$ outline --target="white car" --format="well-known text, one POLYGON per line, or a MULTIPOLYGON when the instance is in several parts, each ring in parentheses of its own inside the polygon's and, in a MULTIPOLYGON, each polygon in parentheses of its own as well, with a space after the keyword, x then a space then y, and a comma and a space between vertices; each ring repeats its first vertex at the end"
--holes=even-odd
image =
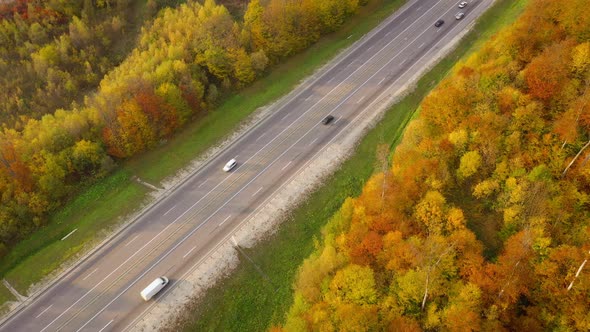
POLYGON ((463 8, 467 6, 468 3, 465 1, 461 1, 463 2, 460 2, 458 6, 459 8, 463 8))
POLYGON ((466 15, 462 12, 458 13, 455 16, 456 20, 460 20, 466 15))
POLYGON ((223 167, 223 171, 228 172, 232 169, 237 165, 237 163, 236 159, 231 159, 231 160, 227 162, 225 166, 223 167))

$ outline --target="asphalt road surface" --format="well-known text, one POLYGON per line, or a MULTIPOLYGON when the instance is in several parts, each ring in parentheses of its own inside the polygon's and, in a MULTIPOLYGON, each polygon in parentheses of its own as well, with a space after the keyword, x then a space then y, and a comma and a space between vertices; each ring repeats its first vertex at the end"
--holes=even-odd
POLYGON ((353 126, 356 117, 382 92, 408 74, 419 69, 417 65, 426 55, 432 56, 431 48, 440 48, 491 5, 492 0, 473 0, 463 9, 457 8, 458 0, 411 0, 368 37, 363 39, 344 56, 338 57, 337 62, 314 81, 303 85, 261 122, 194 174, 174 191, 71 271, 57 281, 28 305, 16 312, 0 326, 0 330, 36 332, 55 331, 119 331, 133 328, 133 324, 153 301, 158 301, 158 294, 149 302, 144 302, 138 293, 159 275, 166 275, 170 280, 169 289, 180 281, 184 273, 193 267, 255 210, 319 151, 324 148, 347 126, 353 126), (222 167, 232 158, 237 159, 238 165, 230 172, 222 172, 222 167), (326 126, 320 122, 328 115, 334 115, 334 120, 326 126), (438 28, 433 25, 440 17, 446 22, 438 28), (462 20, 456 20, 454 16, 460 11, 466 14, 462 20))

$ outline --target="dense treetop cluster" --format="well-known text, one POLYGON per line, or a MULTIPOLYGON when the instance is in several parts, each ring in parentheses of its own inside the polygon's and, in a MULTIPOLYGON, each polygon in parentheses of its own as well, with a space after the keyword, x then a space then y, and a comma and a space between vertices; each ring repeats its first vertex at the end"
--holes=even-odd
POLYGON ((283 327, 274 330, 297 331, 371 331, 384 330, 417 331, 422 330, 481 331, 586 331, 590 330, 590 265, 585 264, 590 257, 590 76, 590 13, 584 0, 531 0, 522 16, 454 70, 422 103, 419 117, 408 126, 403 140, 393 154, 392 165, 370 179, 359 197, 349 198, 323 230, 323 238, 315 252, 301 267, 294 286, 295 299, 283 327))

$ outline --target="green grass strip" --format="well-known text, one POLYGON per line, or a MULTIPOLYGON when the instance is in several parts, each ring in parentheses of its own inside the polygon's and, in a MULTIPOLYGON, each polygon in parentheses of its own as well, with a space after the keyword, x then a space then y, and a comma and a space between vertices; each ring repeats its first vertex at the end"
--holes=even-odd
MULTIPOLYGON (((0 284, 0 303, 5 303, 8 301, 14 301, 16 298, 14 296, 8 289, 4 284, 0 284)), ((0 315, 2 315, 6 312, 8 311, 8 307, 6 306, 0 306, 0 315)))
POLYGON ((34 234, 28 239, 20 243, 2 260, 0 267, 10 270, 4 276, 19 293, 26 294, 29 286, 37 282, 60 266, 64 262, 104 237, 106 231, 119 222, 119 217, 128 214, 140 206, 147 192, 145 187, 131 180, 130 174, 121 170, 79 196, 64 209, 52 217, 48 225, 34 234), (61 239, 74 230, 77 230, 63 241, 61 239))
POLYGON ((415 113, 423 99, 432 88, 446 76, 458 60, 469 54, 479 47, 502 27, 514 20, 521 12, 526 0, 499 0, 489 11, 482 16, 474 28, 461 42, 458 47, 420 80, 414 91, 391 108, 380 123, 363 139, 353 156, 343 164, 341 168, 292 213, 291 217, 281 225, 277 233, 267 240, 246 252, 264 273, 270 277, 270 282, 264 279, 251 263, 243 259, 235 272, 208 291, 203 299, 192 304, 186 319, 171 328, 171 330, 198 331, 263 331, 271 326, 284 323, 285 315, 292 303, 292 285, 298 269, 304 259, 311 254, 321 235, 320 230, 327 221, 340 207, 346 197, 358 196, 365 182, 374 171, 377 144, 385 143, 395 147, 407 123, 415 113))

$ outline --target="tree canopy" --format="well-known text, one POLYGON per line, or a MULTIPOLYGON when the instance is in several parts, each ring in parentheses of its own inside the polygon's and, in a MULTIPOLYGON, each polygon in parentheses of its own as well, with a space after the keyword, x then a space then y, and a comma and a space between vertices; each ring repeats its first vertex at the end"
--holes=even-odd
POLYGON ((408 330, 479 331, 590 330, 590 267, 586 264, 590 256, 590 217, 588 208, 590 189, 590 132, 587 120, 590 115, 590 12, 584 9, 587 1, 531 0, 518 21, 503 30, 462 63, 423 100, 419 116, 408 125, 402 141, 393 153, 391 169, 369 178, 360 197, 349 198, 323 231, 323 240, 316 252, 302 264, 294 286, 295 301, 281 330, 289 331, 316 330, 337 331, 408 330), (344 312, 356 319, 345 319, 344 312))

